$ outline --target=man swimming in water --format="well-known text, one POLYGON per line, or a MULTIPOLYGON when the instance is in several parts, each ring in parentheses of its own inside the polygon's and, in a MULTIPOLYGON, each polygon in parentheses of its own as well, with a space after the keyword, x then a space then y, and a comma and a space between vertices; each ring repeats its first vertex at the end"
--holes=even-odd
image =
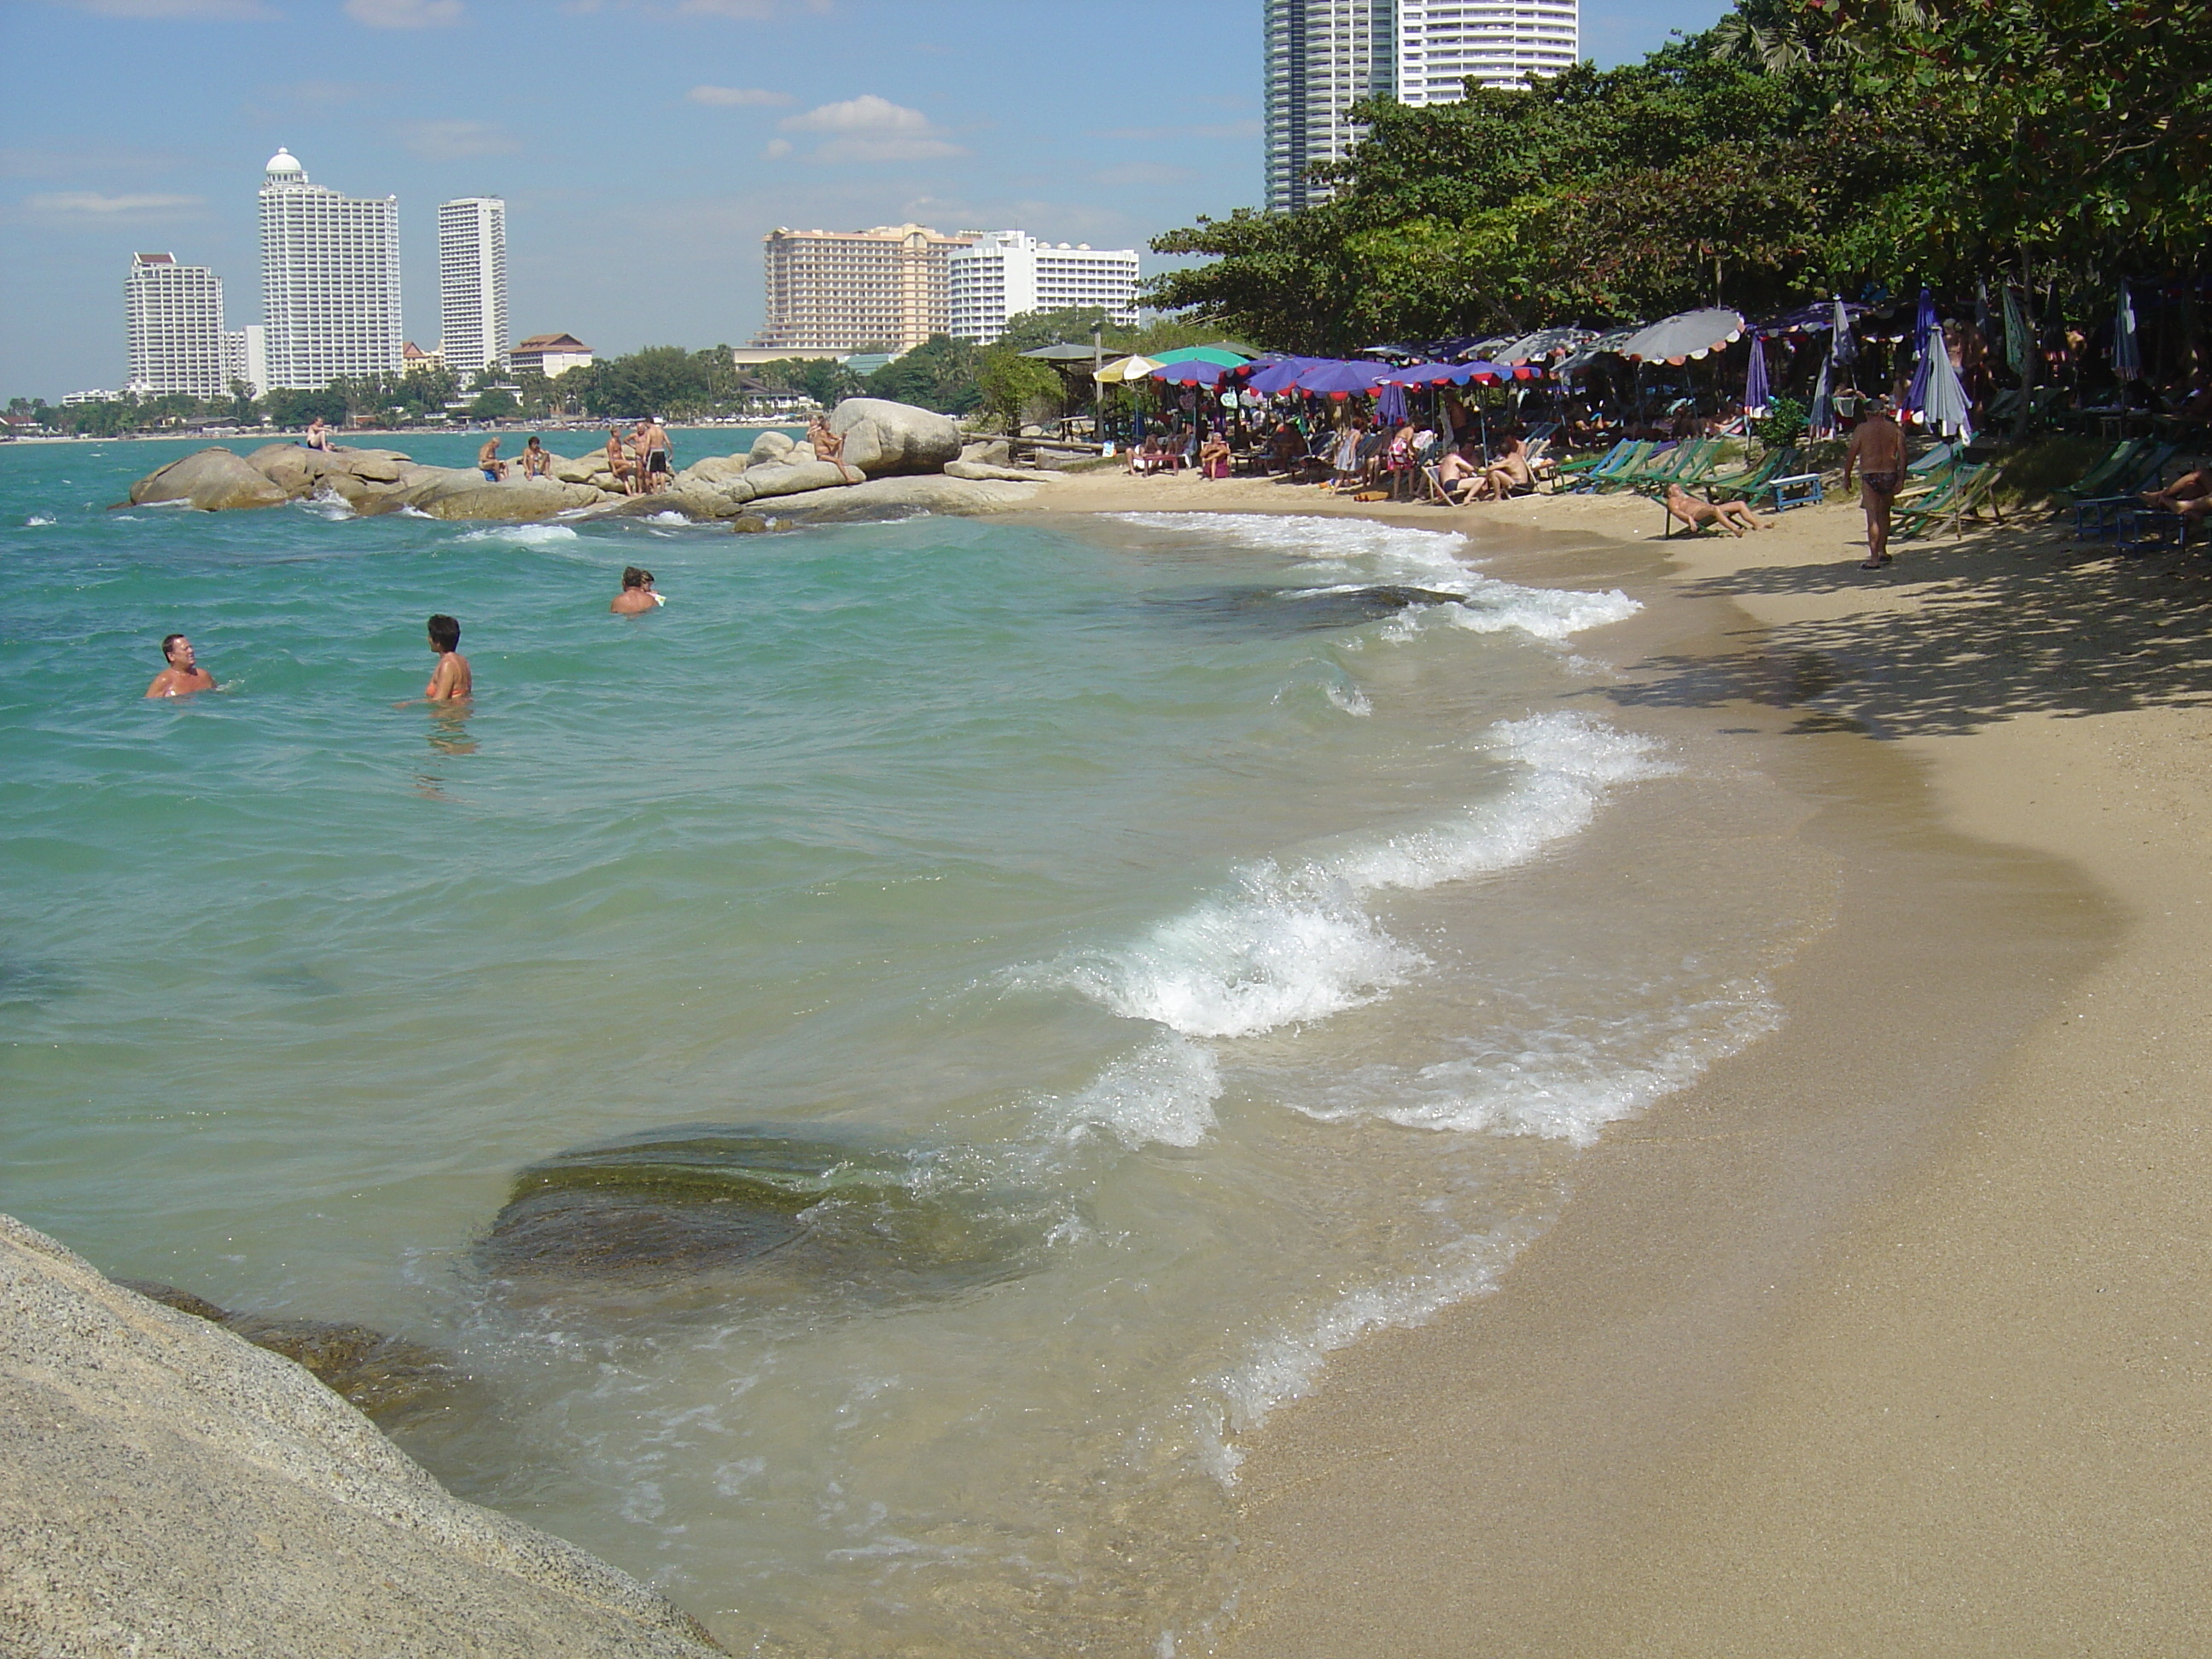
POLYGON ((467 701, 472 694, 472 674, 467 659, 459 653, 460 625, 455 618, 441 613, 429 617, 427 627, 429 645, 439 659, 425 692, 426 702, 452 703, 467 701))
POLYGON ((167 666, 153 679, 145 694, 145 699, 172 698, 216 689, 216 683, 210 673, 197 665, 193 647, 185 635, 174 632, 162 639, 161 648, 167 666))
POLYGON ((653 590, 654 578, 652 573, 635 567, 629 567, 623 571, 621 591, 610 605, 611 612, 620 615, 635 615, 648 613, 665 603, 665 598, 653 590))

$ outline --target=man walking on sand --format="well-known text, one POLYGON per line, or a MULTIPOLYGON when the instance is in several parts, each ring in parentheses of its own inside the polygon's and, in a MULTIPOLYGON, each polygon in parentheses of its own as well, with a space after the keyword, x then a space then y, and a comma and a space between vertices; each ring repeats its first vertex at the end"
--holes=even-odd
POLYGON ((1876 569, 1893 562, 1887 550, 1893 500, 1905 475, 1905 436, 1893 416, 1891 400, 1886 397, 1873 400, 1865 416, 1852 431, 1844 465, 1843 484, 1848 489, 1855 470, 1860 474, 1862 502, 1866 517, 1869 557, 1860 568, 1876 569))

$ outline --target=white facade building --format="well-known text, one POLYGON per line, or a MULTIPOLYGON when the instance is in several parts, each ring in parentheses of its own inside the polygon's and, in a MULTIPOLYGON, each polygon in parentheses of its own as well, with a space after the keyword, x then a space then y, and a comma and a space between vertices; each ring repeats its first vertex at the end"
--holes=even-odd
POLYGON ((210 268, 178 264, 173 253, 135 253, 126 283, 129 389, 143 396, 180 393, 204 398, 223 396, 228 388, 225 374, 222 284, 210 268))
POLYGON ((262 325, 249 325, 237 331, 226 331, 223 336, 225 391, 234 381, 247 385, 250 395, 258 398, 269 390, 265 331, 262 325))
POLYGON ((1135 325, 1140 258, 1135 250, 1097 250, 1089 246, 1042 242, 1017 229, 990 233, 963 233, 968 245, 952 249, 949 261, 951 335, 986 345, 995 341, 1014 315, 1079 307, 1100 307, 1119 325, 1135 325))
POLYGON ((1578 59, 1578 0, 1264 0, 1264 92, 1267 210, 1296 211, 1323 198, 1305 176, 1315 161, 1341 159, 1363 131, 1348 118, 1351 106, 1364 98, 1389 95, 1411 106, 1455 102, 1463 97, 1466 80, 1498 87, 1525 87, 1532 76, 1560 74, 1578 59))
POLYGON ((438 218, 441 289, 441 355, 447 368, 466 375, 505 362, 509 343, 504 206, 502 198, 477 197, 441 204, 438 218))
POLYGON ((258 199, 267 369, 271 387, 319 390, 337 378, 400 373, 403 346, 397 198, 354 198, 311 184, 297 160, 282 149, 269 161, 258 199))

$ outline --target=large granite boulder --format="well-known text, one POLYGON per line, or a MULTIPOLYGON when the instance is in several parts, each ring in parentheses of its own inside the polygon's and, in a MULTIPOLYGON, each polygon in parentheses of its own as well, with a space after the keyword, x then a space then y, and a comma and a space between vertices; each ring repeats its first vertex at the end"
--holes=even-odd
POLYGON ((467 1653, 477 1659, 708 1659, 720 1651, 698 1624, 643 1584, 561 1540, 452 1496, 344 1401, 295 1364, 203 1319, 170 1310, 112 1284, 53 1240, 0 1215, 0 1651, 56 1659, 188 1659, 467 1653))
POLYGON ((1044 483, 1034 475, 1019 481, 971 480, 940 474, 933 476, 874 479, 838 490, 824 490, 756 503, 756 509, 768 515, 778 527, 799 524, 887 520, 927 514, 971 516, 1018 510, 1030 504, 1044 483))
POLYGON ((245 458, 247 464, 295 499, 331 489, 351 499, 349 480, 371 485, 395 483, 410 459, 404 453, 389 450, 343 448, 327 452, 310 449, 298 443, 280 442, 265 445, 245 458))
POLYGON ((853 468, 841 468, 837 464, 811 459, 811 450, 800 450, 788 461, 748 466, 744 478, 755 501, 854 485, 862 482, 853 468))
POLYGON ((1014 1211, 991 1194, 933 1176, 932 1155, 895 1139, 836 1125, 767 1126, 685 1125, 629 1136, 563 1153, 524 1170, 477 1252, 481 1266, 510 1285, 632 1296, 644 1287, 708 1276, 733 1290, 901 1295, 951 1291, 1017 1272, 1030 1237, 1014 1211))
POLYGON ((611 491, 615 486, 614 476, 603 450, 581 458, 571 459, 555 455, 550 475, 558 482, 589 484, 611 491))
POLYGON ((499 482, 486 481, 477 469, 438 469, 441 477, 405 489, 405 504, 430 516, 450 520, 525 522, 538 520, 600 502, 604 494, 591 486, 565 483, 553 479, 523 479, 514 476, 499 482))
POLYGON ((963 442, 958 424, 951 417, 896 402, 871 398, 849 398, 840 404, 829 420, 831 430, 845 438, 843 459, 870 477, 936 473, 961 455, 963 442))
POLYGON ((781 431, 769 430, 762 433, 756 438, 748 453, 748 465, 775 464, 786 461, 798 445, 791 435, 781 431))
POLYGON ((198 510, 214 511, 276 506, 292 498, 289 493, 230 449, 214 446, 191 453, 161 468, 132 485, 128 499, 131 505, 184 501, 198 510))
POLYGON ((697 486, 714 488, 743 484, 749 462, 745 455, 735 455, 725 457, 708 457, 686 467, 675 476, 678 489, 697 486))

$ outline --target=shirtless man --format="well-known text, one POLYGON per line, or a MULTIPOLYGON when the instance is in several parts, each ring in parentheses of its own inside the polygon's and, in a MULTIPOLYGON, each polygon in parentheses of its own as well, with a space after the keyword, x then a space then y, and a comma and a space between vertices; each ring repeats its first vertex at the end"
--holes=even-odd
POLYGON ((1861 474, 1862 504, 1866 516, 1869 557, 1860 568, 1872 570, 1893 562, 1887 550, 1893 501, 1904 477, 1905 463, 1904 434, 1892 416, 1889 398, 1872 399, 1865 416, 1852 430, 1843 468, 1843 485, 1849 489, 1855 469, 1861 474))
POLYGON ((841 475, 854 481, 859 479, 857 469, 852 468, 843 460, 844 436, 831 430, 826 417, 818 414, 810 417, 807 432, 808 442, 817 459, 832 463, 839 468, 841 475))
POLYGON ((304 447, 313 450, 330 452, 332 447, 329 441, 327 424, 318 416, 312 420, 307 429, 304 447))
POLYGON ((508 464, 498 459, 499 440, 495 435, 487 439, 480 447, 477 463, 485 480, 490 482, 503 481, 508 464))
POLYGON ((532 434, 528 440, 521 458, 524 476, 526 479, 550 477, 551 453, 544 449, 538 434, 532 434))
POLYGON ((648 490, 658 490, 661 478, 672 479, 670 437, 656 416, 641 424, 641 444, 642 453, 641 466, 643 487, 648 490))
POLYGON ((637 471, 623 443, 618 428, 610 426, 605 450, 608 466, 617 487, 625 494, 633 495, 636 493, 637 471))
POLYGON ((1464 504, 1474 481, 1483 470, 1477 458, 1477 445, 1470 439, 1443 455, 1437 465, 1437 479, 1448 500, 1454 504, 1464 504))
POLYGON ((145 694, 145 699, 173 698, 216 688, 211 673, 196 665, 193 647, 185 635, 177 632, 166 636, 161 644, 167 666, 153 679, 145 694))
POLYGON ((1679 483, 1669 483, 1664 501, 1668 513, 1694 532, 1711 523, 1728 531, 1739 538, 1745 529, 1759 530, 1770 527, 1741 501, 1713 502, 1690 495, 1679 483))
POLYGON ((2147 507, 2175 513, 2185 518, 2202 520, 2212 514, 2212 469, 2201 468, 2178 477, 2170 486, 2142 491, 2142 499, 2147 507))
POLYGON ((654 590, 654 576, 651 572, 630 566, 623 571, 621 591, 611 604, 610 610, 614 614, 629 616, 649 613, 665 603, 665 598, 654 590))
POLYGON ((1523 441, 1516 435, 1510 437, 1501 453, 1485 473, 1477 499, 1503 500, 1510 496, 1514 489, 1534 484, 1534 477, 1523 441))
POLYGON ((441 613, 429 617, 427 628, 428 644, 439 659, 425 691, 425 701, 434 703, 455 703, 468 701, 472 694, 472 676, 468 660, 459 653, 460 625, 455 618, 441 613))

